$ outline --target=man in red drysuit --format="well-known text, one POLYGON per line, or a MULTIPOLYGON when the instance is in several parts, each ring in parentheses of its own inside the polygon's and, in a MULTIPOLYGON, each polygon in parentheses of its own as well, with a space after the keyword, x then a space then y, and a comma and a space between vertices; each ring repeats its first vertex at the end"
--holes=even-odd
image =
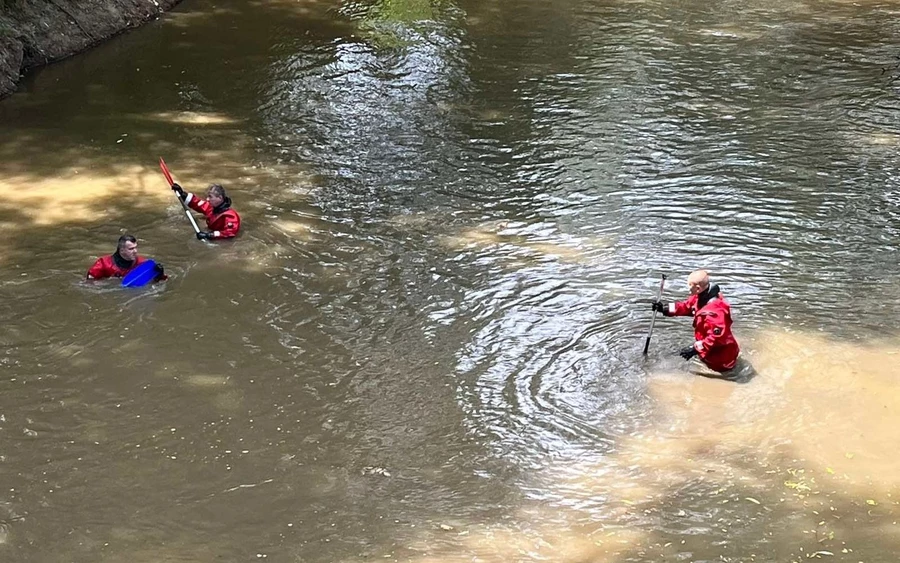
MULTIPOLYGON (((139 256, 137 251, 138 245, 136 238, 126 233, 118 239, 116 251, 112 254, 99 258, 87 272, 86 279, 91 280, 98 280, 113 277, 122 278, 137 266, 147 259, 139 256)), ((157 263, 156 267, 158 275, 155 281, 166 279, 162 265, 157 263)))
POLYGON ((208 189, 206 199, 201 199, 193 193, 185 192, 178 183, 172 183, 172 190, 192 209, 205 215, 208 231, 201 231, 196 235, 199 240, 211 240, 231 238, 238 235, 240 228, 240 217, 236 211, 231 208, 232 201, 226 194, 224 187, 218 184, 211 184, 208 189))
MULTIPOLYGON (((695 340, 694 345, 680 350, 680 356, 694 364, 698 361, 702 364, 691 367, 704 367, 720 375, 734 369, 737 364, 740 348, 732 332, 732 321, 730 305, 720 294, 719 285, 710 285, 708 271, 698 270, 691 273, 688 279, 690 295, 686 300, 669 303, 654 300, 652 308, 668 316, 693 316, 693 324, 695 340)), ((699 373, 703 375, 714 375, 709 373, 699 373)))

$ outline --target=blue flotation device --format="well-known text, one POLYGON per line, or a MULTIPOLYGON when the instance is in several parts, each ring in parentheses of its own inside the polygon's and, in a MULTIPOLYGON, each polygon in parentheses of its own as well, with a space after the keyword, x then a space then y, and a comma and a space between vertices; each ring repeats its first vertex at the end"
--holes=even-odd
POLYGON ((152 282, 158 275, 156 262, 152 260, 146 260, 129 272, 122 280, 122 287, 140 287, 152 282))

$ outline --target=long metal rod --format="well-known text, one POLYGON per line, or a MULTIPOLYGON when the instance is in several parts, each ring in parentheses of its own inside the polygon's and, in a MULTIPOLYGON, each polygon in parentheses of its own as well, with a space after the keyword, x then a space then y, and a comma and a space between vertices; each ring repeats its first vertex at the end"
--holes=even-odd
MULTIPOLYGON (((649 331, 647 336, 643 350, 643 355, 647 355, 654 327, 657 314, 657 310, 654 310, 649 331)), ((665 274, 662 274, 659 288, 656 301, 660 301, 661 297, 667 277, 665 274)))

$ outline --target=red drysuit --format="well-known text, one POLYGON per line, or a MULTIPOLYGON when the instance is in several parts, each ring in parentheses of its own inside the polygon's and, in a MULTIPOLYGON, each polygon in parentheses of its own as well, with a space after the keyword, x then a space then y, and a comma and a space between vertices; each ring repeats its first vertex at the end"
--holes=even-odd
POLYGON ((139 256, 129 265, 122 259, 116 260, 115 255, 109 255, 99 258, 87 272, 87 276, 96 280, 112 277, 123 277, 137 266, 147 260, 143 257, 139 256))
POLYGON ((234 237, 238 234, 240 227, 240 218, 237 212, 231 209, 231 202, 230 198, 226 198, 224 203, 217 208, 213 208, 211 204, 207 201, 198 197, 192 193, 188 193, 185 202, 189 207, 201 213, 205 216, 208 230, 210 231, 209 239, 221 239, 234 237))
POLYGON ((734 368, 740 351, 739 346, 732 332, 732 322, 730 306, 722 297, 717 295, 711 299, 701 308, 697 310, 699 295, 692 295, 687 300, 671 303, 667 312, 667 316, 683 316, 694 315, 693 325, 695 334, 694 347, 697 351, 701 360, 710 368, 717 371, 726 371, 734 368))

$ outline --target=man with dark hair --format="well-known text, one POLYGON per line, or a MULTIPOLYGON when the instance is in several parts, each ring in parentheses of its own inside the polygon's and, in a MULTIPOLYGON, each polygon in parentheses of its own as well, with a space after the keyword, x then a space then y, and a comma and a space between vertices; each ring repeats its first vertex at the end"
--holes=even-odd
MULTIPOLYGON (((87 280, 98 280, 113 277, 123 277, 147 259, 137 254, 138 244, 136 238, 128 233, 119 237, 116 250, 113 254, 99 258, 88 271, 86 276, 87 280)), ((156 264, 157 274, 155 281, 166 279, 162 265, 156 264)))
POLYGON ((732 323, 730 306, 720 294, 719 285, 710 285, 709 276, 705 270, 698 270, 691 273, 688 279, 690 295, 686 300, 670 303, 654 301, 651 308, 668 316, 693 316, 693 322, 695 341, 693 345, 682 349, 679 353, 685 360, 691 360, 691 371, 701 375, 713 377, 725 377, 723 373, 734 369, 737 363, 740 349, 731 329, 732 323))
POLYGON ((203 214, 206 219, 208 231, 198 232, 196 236, 200 240, 210 240, 231 238, 238 235, 240 228, 240 217, 236 211, 231 208, 232 201, 226 194, 224 187, 218 184, 211 184, 208 189, 206 199, 201 199, 194 194, 187 192, 177 183, 172 183, 172 190, 192 209, 203 214))

